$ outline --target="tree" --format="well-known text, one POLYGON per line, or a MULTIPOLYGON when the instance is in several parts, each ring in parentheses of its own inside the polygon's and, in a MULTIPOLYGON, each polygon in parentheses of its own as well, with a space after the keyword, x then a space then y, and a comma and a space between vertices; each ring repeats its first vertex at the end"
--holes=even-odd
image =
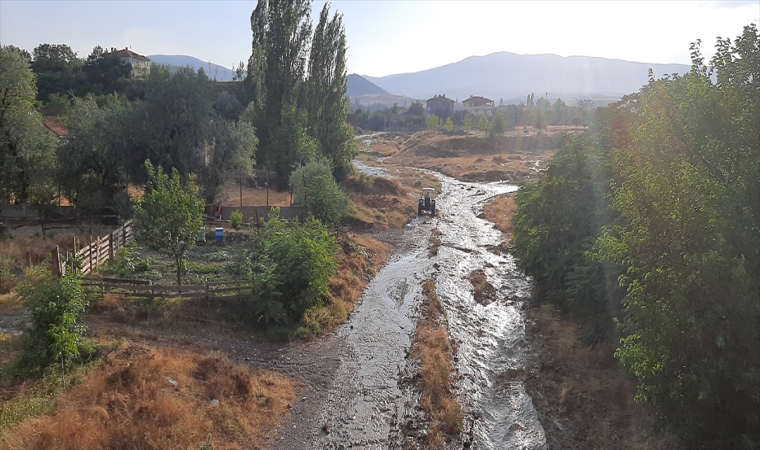
POLYGON ((87 83, 78 75, 83 69, 83 61, 78 58, 76 53, 66 44, 40 44, 33 51, 32 69, 37 75, 38 100, 47 100, 51 94, 66 94, 73 91, 77 95, 84 95, 87 90, 87 83))
POLYGON ((0 165, 3 174, 0 178, 0 204, 15 203, 42 203, 49 199, 56 161, 55 157, 56 137, 44 127, 41 116, 35 107, 35 77, 30 68, 30 62, 20 50, 10 46, 1 46, 0 51, 0 165))
POLYGON ((484 133, 488 132, 489 128, 489 122, 487 117, 486 114, 482 114, 478 122, 478 129, 483 133, 484 133))
POLYGON ((57 178, 63 194, 81 210, 95 210, 113 204, 115 195, 119 192, 125 193, 126 186, 122 176, 122 170, 116 149, 121 136, 122 122, 128 118, 131 111, 130 107, 117 96, 107 96, 101 108, 93 95, 82 98, 74 97, 70 113, 63 120, 69 131, 68 139, 58 149, 59 168, 57 178))
POLYGON ((152 164, 146 160, 145 165, 149 179, 142 202, 136 206, 135 224, 141 238, 145 240, 151 248, 173 258, 176 264, 177 284, 181 285, 184 256, 187 250, 195 246, 197 233, 203 224, 204 203, 199 198, 196 186, 190 178, 183 184, 177 169, 173 169, 171 177, 163 172, 161 167, 154 168, 152 164))
POLYGON ((449 116, 446 120, 444 127, 444 128, 447 132, 451 132, 453 129, 453 122, 449 116))
POLYGON ((295 205, 305 206, 313 216, 328 225, 335 225, 345 216, 350 203, 347 196, 342 192, 331 175, 329 163, 324 160, 313 160, 295 170, 290 177, 290 183, 293 193, 295 205))
POLYGON ((533 125, 536 129, 540 130, 544 130, 547 126, 547 122, 546 117, 542 109, 537 109, 535 113, 533 121, 533 125))
POLYGON ((84 71, 87 76, 88 81, 94 85, 89 89, 91 93, 101 94, 113 93, 117 86, 117 81, 129 77, 132 69, 131 65, 120 58, 113 52, 107 52, 101 46, 96 46, 88 57, 84 65, 84 71))
POLYGON ((472 129, 473 119, 472 115, 468 112, 467 111, 463 120, 463 130, 467 133, 469 133, 472 129))
POLYGON ((503 136, 506 131, 506 122, 502 114, 499 112, 494 115, 493 119, 488 132, 490 137, 503 136))
POLYGON ((342 180, 352 172, 351 162, 358 153, 352 128, 346 122, 346 107, 348 100, 347 96, 346 45, 345 28, 342 21, 342 16, 336 12, 332 19, 328 19, 330 4, 326 2, 320 14, 320 19, 314 32, 310 54, 308 79, 306 83, 307 98, 306 103, 309 118, 310 132, 318 144, 318 152, 330 161, 337 179, 342 180))
POLYGON ((435 114, 432 115, 426 119, 426 125, 428 130, 436 130, 441 127, 440 126, 440 120, 435 114))
POLYGON ((24 343, 24 351, 20 363, 22 367, 35 371, 45 367, 55 361, 60 361, 64 369, 73 358, 78 356, 86 326, 79 321, 86 309, 87 303, 80 280, 74 276, 66 276, 59 280, 54 279, 51 273, 39 267, 27 269, 24 282, 16 289, 22 302, 31 315, 30 326, 26 332, 24 343))
POLYGON ((292 142, 293 131, 281 129, 286 126, 294 126, 301 121, 294 120, 295 110, 299 105, 299 96, 304 80, 306 60, 309 50, 309 41, 311 37, 311 0, 278 1, 260 0, 251 15, 252 43, 252 55, 249 59, 246 84, 253 100, 255 111, 253 124, 259 132, 259 163, 274 170, 281 179, 285 179, 300 161, 282 155, 282 150, 287 147, 287 143, 278 142, 278 138, 288 137, 292 142))
POLYGON ((424 115, 424 107, 421 102, 417 101, 414 101, 410 106, 407 112, 408 115, 416 115, 420 116, 424 115))

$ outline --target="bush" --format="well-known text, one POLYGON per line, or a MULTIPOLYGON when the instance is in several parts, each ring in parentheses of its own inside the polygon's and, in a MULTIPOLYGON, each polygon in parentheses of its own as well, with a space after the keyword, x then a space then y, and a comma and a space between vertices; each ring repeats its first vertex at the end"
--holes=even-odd
POLYGON ((285 220, 279 218, 279 209, 275 207, 265 223, 263 234, 253 235, 250 239, 248 248, 243 258, 235 264, 233 270, 241 276, 254 281, 254 286, 246 303, 250 318, 270 324, 301 321, 305 312, 311 307, 323 305, 328 296, 329 290, 328 281, 335 273, 337 266, 333 256, 337 248, 336 239, 328 233, 326 226, 316 220, 310 220, 303 224, 296 222, 290 224, 285 220))
POLYGON ((235 230, 239 230, 243 222, 243 216, 242 212, 238 211, 235 211, 231 213, 230 220, 230 224, 235 230))
POLYGON ((306 207, 314 217, 329 225, 335 225, 344 217, 349 208, 349 199, 336 183, 333 177, 329 164, 324 161, 313 161, 297 169, 290 177, 290 183, 293 190, 294 204, 306 207))
POLYGON ((17 289, 22 303, 31 314, 31 326, 27 331, 24 342, 24 351, 20 363, 21 367, 34 371, 43 368, 51 363, 60 361, 65 367, 74 358, 79 356, 82 337, 86 327, 78 322, 87 305, 80 279, 73 276, 68 276, 56 281, 50 272, 38 267, 32 267, 25 272, 25 280, 17 289))

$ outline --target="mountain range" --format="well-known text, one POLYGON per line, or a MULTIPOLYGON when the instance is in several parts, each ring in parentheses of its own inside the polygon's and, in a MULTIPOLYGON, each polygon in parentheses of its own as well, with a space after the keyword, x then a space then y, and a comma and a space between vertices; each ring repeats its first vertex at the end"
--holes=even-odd
POLYGON ((164 66, 169 66, 174 69, 181 67, 190 67, 197 71, 199 68, 203 68, 209 78, 219 81, 232 81, 233 74, 232 70, 214 63, 206 62, 194 57, 185 55, 148 55, 147 57, 154 63, 164 66))
POLYGON ((505 100, 524 100, 526 95, 534 92, 538 98, 548 92, 550 98, 617 98, 637 91, 648 82, 648 70, 652 69, 656 77, 674 73, 684 74, 690 70, 690 66, 682 64, 651 64, 596 57, 578 56, 564 57, 556 55, 522 55, 505 52, 501 52, 483 56, 474 56, 455 63, 418 72, 392 75, 380 77, 362 76, 367 80, 389 92, 414 98, 425 99, 444 93, 448 98, 461 101, 471 96, 484 96, 493 99, 498 103, 500 98, 505 100))

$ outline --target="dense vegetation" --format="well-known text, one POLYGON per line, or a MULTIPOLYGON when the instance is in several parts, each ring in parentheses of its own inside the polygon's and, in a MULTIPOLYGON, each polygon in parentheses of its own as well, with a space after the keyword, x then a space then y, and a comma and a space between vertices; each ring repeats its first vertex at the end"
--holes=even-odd
POLYGON ((678 431, 694 448, 757 448, 760 443, 760 233, 760 35, 753 24, 734 40, 720 38, 709 66, 705 65, 697 43, 692 45, 692 71, 686 75, 653 79, 637 93, 597 112, 599 127, 587 136, 564 141, 547 174, 535 187, 523 189, 518 197, 513 250, 520 267, 533 277, 543 297, 582 320, 592 340, 608 339, 619 333, 621 337, 615 356, 639 381, 637 399, 659 405, 663 417, 658 425, 678 431))

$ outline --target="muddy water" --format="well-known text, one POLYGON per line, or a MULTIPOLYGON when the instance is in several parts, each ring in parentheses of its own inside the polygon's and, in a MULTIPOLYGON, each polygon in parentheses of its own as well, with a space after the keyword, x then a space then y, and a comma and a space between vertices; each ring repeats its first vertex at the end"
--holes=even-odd
POLYGON ((430 278, 436 281, 438 296, 447 311, 450 334, 458 348, 456 363, 457 376, 455 389, 465 412, 465 437, 452 443, 460 448, 463 441, 475 449, 544 449, 546 440, 535 410, 522 382, 527 351, 520 303, 530 295, 530 283, 515 267, 510 255, 496 255, 487 249, 499 244, 502 236, 489 222, 476 217, 485 201, 493 196, 514 191, 516 187, 504 184, 465 183, 437 174, 442 183, 442 193, 437 200, 439 217, 414 221, 404 234, 402 247, 405 251, 391 259, 370 284, 349 322, 338 330, 341 364, 322 413, 323 432, 312 441, 312 448, 357 448, 376 449, 399 448, 406 435, 420 432, 414 421, 419 415, 418 396, 410 379, 414 362, 407 356, 418 317, 422 282, 430 278), (498 299, 485 306, 475 303, 469 273, 480 268, 498 292, 498 299), (437 256, 429 257, 429 238, 434 227, 440 230, 442 243, 437 256))

